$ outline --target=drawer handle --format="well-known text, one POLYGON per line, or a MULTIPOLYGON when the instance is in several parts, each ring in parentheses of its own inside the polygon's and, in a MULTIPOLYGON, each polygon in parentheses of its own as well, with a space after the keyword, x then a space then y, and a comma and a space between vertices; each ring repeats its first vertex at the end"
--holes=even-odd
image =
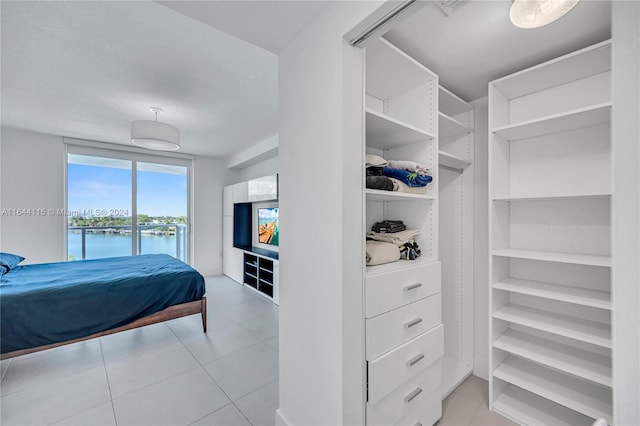
POLYGON ((404 291, 409 291, 418 288, 422 286, 422 283, 417 283, 404 287, 404 291))
POLYGON ((406 329, 407 328, 410 328, 422 322, 422 318, 417 318, 405 324, 406 329))
POLYGON ((405 397, 405 402, 408 403, 409 403, 414 399, 420 394, 423 392, 422 388, 417 387, 419 388, 417 388, 405 397))
POLYGON ((420 354, 418 355, 407 362, 407 363, 410 367, 414 365, 423 359, 424 359, 425 356, 422 354, 420 354))

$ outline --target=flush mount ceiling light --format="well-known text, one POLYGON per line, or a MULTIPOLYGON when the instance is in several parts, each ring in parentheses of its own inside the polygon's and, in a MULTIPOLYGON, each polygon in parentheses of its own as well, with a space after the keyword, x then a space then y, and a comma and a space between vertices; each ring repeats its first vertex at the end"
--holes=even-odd
POLYGON ((176 150, 180 148, 180 134, 179 129, 166 123, 158 122, 158 113, 164 112, 161 108, 155 107, 149 108, 155 115, 156 121, 144 120, 133 121, 131 124, 131 142, 136 145, 149 149, 168 151, 176 150))
POLYGON ((567 13, 576 5, 579 0, 513 0, 510 12, 510 20, 516 27, 527 29, 540 27, 548 24, 558 19, 567 13))

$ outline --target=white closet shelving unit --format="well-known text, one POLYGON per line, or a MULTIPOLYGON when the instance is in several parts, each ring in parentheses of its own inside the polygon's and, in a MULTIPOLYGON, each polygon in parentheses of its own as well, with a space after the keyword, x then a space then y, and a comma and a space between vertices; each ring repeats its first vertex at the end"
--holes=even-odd
POLYGON ((522 424, 589 425, 598 417, 612 423, 611 328, 611 122, 611 41, 606 41, 489 83, 490 291, 490 369, 490 404, 492 409, 522 424))
POLYGON ((442 266, 442 287, 443 321, 445 328, 445 348, 443 362, 443 396, 449 395, 472 371, 474 351, 473 291, 474 191, 474 173, 472 163, 474 156, 474 135, 475 119, 473 106, 440 85, 439 90, 439 150, 438 154, 439 172, 439 247, 442 266))
POLYGON ((365 153, 379 155, 386 159, 413 160, 432 168, 434 183, 428 185, 425 194, 414 194, 367 189, 363 189, 366 202, 362 239, 374 223, 386 219, 403 220, 408 229, 417 229, 421 232, 415 239, 423 254, 416 260, 405 260, 374 266, 365 266, 365 341, 366 345, 367 392, 366 415, 368 425, 415 424, 431 425, 441 417, 441 360, 443 353, 444 329, 441 316, 442 303, 438 243, 438 158, 438 76, 382 38, 378 39, 368 43, 365 50, 366 62, 366 142, 363 148, 363 172, 365 153))

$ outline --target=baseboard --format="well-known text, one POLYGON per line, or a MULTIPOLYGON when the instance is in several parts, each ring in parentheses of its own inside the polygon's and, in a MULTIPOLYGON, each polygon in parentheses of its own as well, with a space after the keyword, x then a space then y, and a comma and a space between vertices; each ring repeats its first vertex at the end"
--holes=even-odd
POLYGON ((278 426, 291 426, 291 424, 286 418, 280 409, 278 408, 275 413, 275 425, 278 426))
POLYGON ((489 362, 487 358, 476 358, 474 364, 473 375, 477 376, 485 380, 489 380, 489 370, 488 366, 489 362))

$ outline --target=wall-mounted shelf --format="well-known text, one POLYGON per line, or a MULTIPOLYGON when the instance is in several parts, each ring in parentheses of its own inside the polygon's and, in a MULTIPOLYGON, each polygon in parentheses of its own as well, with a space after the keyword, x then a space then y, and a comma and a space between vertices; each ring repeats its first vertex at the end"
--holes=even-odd
POLYGON ((440 139, 445 139, 462 136, 472 132, 470 128, 461 122, 451 117, 440 112, 439 115, 439 135, 440 139))
POLYGON ((472 163, 471 161, 463 159, 452 154, 443 151, 439 151, 438 154, 439 164, 448 167, 461 170, 465 168, 472 163))
POLYGON ((432 140, 435 136, 425 130, 420 129, 410 124, 401 121, 371 109, 367 107, 366 112, 366 133, 367 143, 369 147, 385 150, 421 142, 432 140))
POLYGON ((587 382, 540 366, 536 364, 517 357, 509 356, 498 367, 493 373, 494 377, 534 393, 542 397, 558 403, 594 419, 603 418, 611 425, 611 390, 587 382))
POLYGON ((367 188, 365 191, 367 201, 415 201, 434 200, 436 197, 423 194, 418 194, 408 193, 396 191, 388 191, 372 189, 367 188))
POLYGON ((515 249, 493 249, 493 255, 497 256, 524 259, 576 264, 605 267, 611 267, 611 258, 607 256, 600 256, 581 254, 565 253, 515 249))
POLYGON ((566 302, 586 306, 609 310, 611 309, 611 295, 608 293, 577 287, 541 282, 520 279, 509 278, 496 282, 493 286, 494 289, 508 291, 514 293, 525 294, 538 297, 566 302))
POLYGON ((590 107, 582 108, 548 116, 541 118, 520 123, 512 124, 494 129, 494 133, 504 139, 509 141, 513 141, 532 138, 536 137, 594 126, 610 122, 612 104, 609 102, 590 107))
POLYGON ((586 320, 557 313, 523 306, 510 304, 505 306, 494 312, 493 318, 521 325, 535 329, 589 343, 606 348, 611 348, 611 333, 609 325, 593 321, 586 320))
POLYGON ((439 111, 444 114, 450 117, 454 117, 461 114, 471 111, 473 108, 470 104, 462 99, 461 98, 442 86, 438 86, 439 94, 439 111))
POLYGON ((592 352, 525 333, 509 329, 493 343, 493 347, 510 353, 548 367, 559 370, 610 388, 612 384, 611 357, 592 352))
POLYGON ((565 199, 586 199, 590 198, 597 199, 601 198, 604 199, 609 199, 612 195, 609 193, 567 193, 565 194, 555 194, 533 195, 534 194, 518 195, 494 196, 492 201, 537 201, 565 199))

